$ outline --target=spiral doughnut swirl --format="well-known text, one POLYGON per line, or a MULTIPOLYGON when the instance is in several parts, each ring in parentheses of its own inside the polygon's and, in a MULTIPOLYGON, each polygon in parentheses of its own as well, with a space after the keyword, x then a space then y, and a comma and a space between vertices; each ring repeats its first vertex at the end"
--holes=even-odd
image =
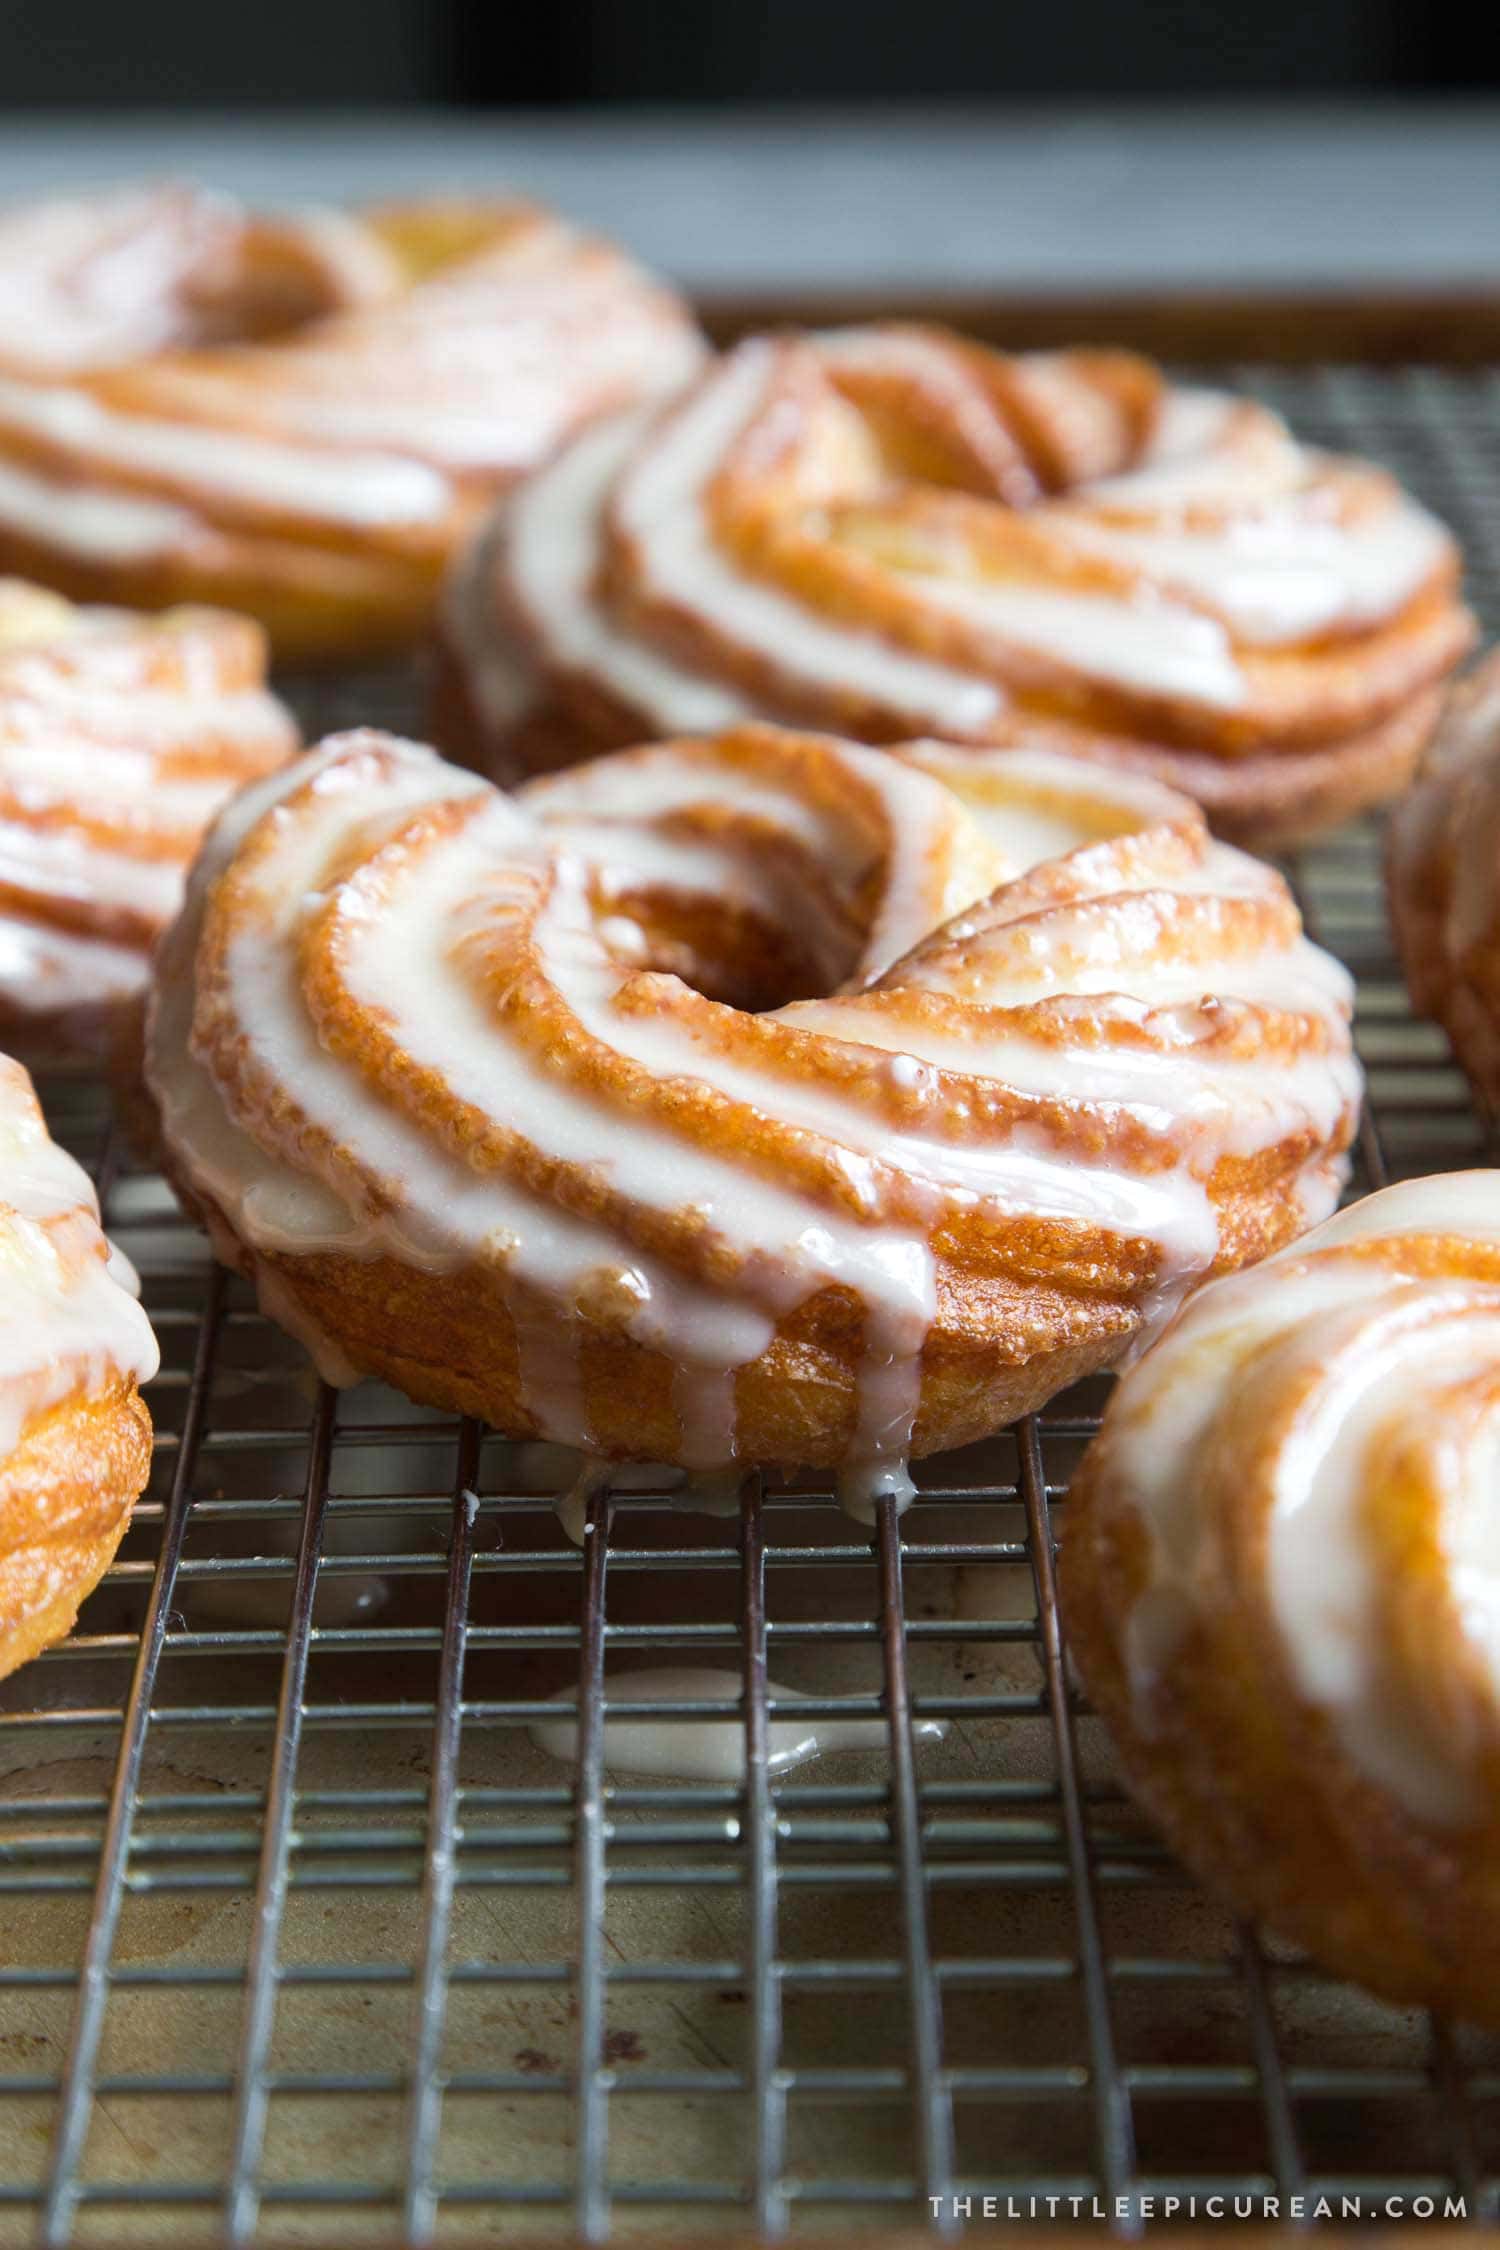
POLYGON ((525 205, 434 203, 272 222, 190 188, 168 186, 0 213, 0 564, 77 596, 153 607, 206 598, 260 618, 284 658, 345 658, 410 640, 425 623, 445 561, 486 500, 586 420, 682 382, 698 359, 697 335, 680 305, 618 252, 525 205))
POLYGON ((158 1347, 134 1293, 134 1276, 104 1239, 92 1186, 78 1164, 50 1140, 25 1069, 0 1055, 0 1677, 70 1630, 80 1604, 112 1559, 149 1471, 152 1427, 136 1386, 157 1371, 158 1347))
POLYGON ((1120 1385, 1069 1499, 1062 1577, 1070 1643, 1089 1691, 1113 1731, 1129 1775, 1182 1858, 1230 1898, 1383 1995, 1500 2024, 1500 1583, 1495 1564, 1495 1477, 1500 1441, 1500 1173, 1470 1172, 1404 1183, 1357 1204, 1258 1270, 1206 1289, 1120 1385))
POLYGON ((213 814, 237 788, 283 762, 298 744, 291 717, 264 688, 264 643, 257 626, 212 610, 181 610, 151 621, 115 611, 83 610, 19 582, 0 580, 0 1036, 39 1053, 96 1052, 109 1045, 125 1010, 144 991, 154 939, 180 906, 186 869, 213 814))
POLYGON ((457 573, 443 619, 448 670, 441 724, 491 771, 534 770, 649 733, 719 728, 758 713, 884 742, 922 731, 985 745, 1048 747, 1160 778, 1197 796, 1223 834, 1263 844, 1308 834, 1403 785, 1435 720, 1439 684, 1470 642, 1452 539, 1377 468, 1302 448, 1272 411, 1247 399, 1171 386, 1148 362, 1106 351, 1006 357, 937 330, 890 327, 748 341, 712 366, 679 403, 626 414, 580 438, 498 510, 457 573))
POLYGON ((1206 1271, 1263 1254, 1333 1205, 1357 1099, 1344 972, 1307 942, 1279 876, 1208 837, 1196 808, 1155 784, 1036 754, 994 760, 929 744, 889 757, 833 740, 748 728, 608 757, 509 797, 415 746, 370 733, 341 737, 232 806, 209 843, 159 967, 148 1066, 173 1166, 230 1257, 253 1270, 271 1311, 305 1335, 326 1373, 377 1372, 417 1395, 603 1455, 717 1468, 738 1459, 839 1467, 853 1503, 904 1484, 906 1457, 977 1436, 1124 1349, 1206 1271))
POLYGON ((1387 879, 1393 926, 1413 1001, 1443 1024, 1463 1068, 1493 1107, 1500 1099, 1500 653, 1493 653, 1454 691, 1417 783, 1394 812, 1388 833, 1387 879))

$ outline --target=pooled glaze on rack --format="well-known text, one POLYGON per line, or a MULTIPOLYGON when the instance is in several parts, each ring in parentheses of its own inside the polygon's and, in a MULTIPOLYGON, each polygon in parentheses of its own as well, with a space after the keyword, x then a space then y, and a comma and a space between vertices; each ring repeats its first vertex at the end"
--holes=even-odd
POLYGON ((679 403, 622 418, 564 449, 498 516, 455 577, 446 617, 447 644, 497 762, 551 763, 642 735, 731 723, 752 711, 886 741, 926 728, 966 741, 1054 744, 1188 786, 1233 833, 1285 833, 1389 792, 1413 763, 1435 715, 1433 688, 1467 646, 1472 628, 1456 600, 1457 552, 1447 532, 1378 469, 1304 449, 1268 408, 1219 393, 1173 389, 1148 363, 1105 351, 1006 357, 942 332, 891 327, 748 340, 714 365, 679 403))
MULTIPOLYGON (((685 1781, 732 1784, 745 1780, 746 1744, 743 1720, 733 1718, 644 1716, 633 1718, 612 1715, 622 1706, 738 1703, 744 1692, 739 1674, 722 1668, 665 1666, 606 1678, 605 1690, 610 1712, 603 1727, 603 1761, 607 1770, 685 1781)), ((769 1720, 766 1770, 773 1777, 835 1751, 884 1751, 890 1734, 884 1718, 824 1716, 769 1720)), ((576 1766, 578 1730, 575 1717, 534 1720, 527 1729, 533 1743, 555 1758, 576 1766)), ((911 1729, 918 1742, 939 1742, 948 1734, 945 1720, 919 1717, 911 1729)), ((767 1681, 766 1696, 777 1703, 823 1700, 767 1681)), ((575 1703, 577 1690, 569 1687, 552 1700, 575 1703)))
POLYGON ((608 758, 509 798, 415 746, 368 733, 339 738, 234 804, 213 834, 161 960, 148 1059, 169 1151, 229 1255, 250 1263, 272 1313, 303 1335, 333 1381, 372 1368, 429 1397, 452 1375, 390 1336, 390 1354, 317 1294, 317 1260, 476 1280, 475 1319, 510 1347, 477 1387, 442 1392, 506 1426, 592 1451, 716 1470, 740 1459, 829 1460, 854 1511, 908 1491, 907 1456, 953 1440, 955 1413, 983 1414, 985 1380, 1043 1381, 1058 1346, 1099 1365, 1154 1326, 1205 1271, 1272 1246, 1334 1205, 1358 1096, 1345 973, 1303 938, 1291 898, 1274 872, 1209 839, 1194 807, 1151 783, 1040 755, 976 758, 922 745, 897 758, 830 740, 755 728, 608 758), (857 1327, 785 1436, 760 1427, 753 1386, 789 1333, 829 1302, 857 1307, 857 1327), (934 1411, 933 1372, 945 1349, 979 1354, 950 1397, 934 1411), (647 1356, 602 1382, 592 1355, 612 1337, 647 1356), (652 1360, 670 1370, 669 1426, 645 1405, 652 1360))
POLYGON ((144 1382, 156 1373, 160 1357, 152 1329, 136 1298, 135 1275, 102 1234, 94 1189, 82 1167, 51 1140, 25 1068, 0 1054, 0 1460, 13 1453, 31 1419, 76 1392, 89 1397, 126 1382, 144 1382))
POLYGON ((1185 1639, 1212 1614, 1231 1509, 1264 1512, 1264 1598, 1295 1693, 1327 1716, 1350 1763, 1416 1820, 1442 1828, 1469 1823, 1484 1804, 1486 1762, 1500 1725, 1500 1566, 1494 1483, 1500 1438, 1500 1172, 1473 1171, 1402 1183, 1359 1202, 1259 1269, 1204 1290, 1124 1385, 1106 1421, 1107 1480, 1127 1495, 1147 1537, 1147 1566, 1121 1635, 1141 1728, 1151 1732, 1153 1703, 1185 1639), (1232 1494, 1211 1465, 1228 1412, 1258 1436, 1250 1454, 1236 1447, 1232 1494), (1477 1692, 1487 1715, 1456 1724, 1457 1709, 1477 1692), (1426 1628, 1404 1614, 1412 1604, 1426 1612, 1426 1628))
POLYGON ((625 257, 545 213, 514 202, 401 204, 355 216, 323 211, 270 220, 188 187, 168 186, 22 208, 0 216, 0 558, 76 593, 146 601, 218 597, 264 619, 287 651, 315 654, 413 631, 448 555, 479 504, 591 417, 680 384, 697 364, 701 346, 684 310, 625 257))
POLYGON ((291 716, 265 691, 263 638, 248 621, 209 611, 180 611, 152 621, 113 611, 83 610, 21 582, 0 579, 0 1025, 13 1041, 44 1033, 50 1043, 96 1046, 106 1036, 120 1004, 139 994, 147 981, 151 946, 181 903, 186 867, 213 815, 238 786, 287 760, 298 744, 291 716))

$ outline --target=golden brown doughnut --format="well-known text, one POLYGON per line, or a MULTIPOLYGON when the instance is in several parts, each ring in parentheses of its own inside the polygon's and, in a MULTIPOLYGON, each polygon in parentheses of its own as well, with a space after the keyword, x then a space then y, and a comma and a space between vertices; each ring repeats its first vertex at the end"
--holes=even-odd
POLYGON ((834 740, 751 727, 606 758, 508 797, 420 748, 369 732, 338 738, 238 801, 215 830, 158 964, 147 1061, 171 1165, 229 1260, 253 1273, 268 1311, 305 1338, 330 1380, 376 1372, 415 1396, 603 1455, 715 1469, 737 1460, 828 1465, 855 1506, 908 1486, 905 1460, 992 1430, 1133 1342, 1203 1273, 1265 1254, 1333 1206, 1359 1098, 1344 971, 1307 942, 1280 877, 1208 836, 1196 807, 1152 782, 1034 753, 996 759, 928 743, 890 756, 834 740))
POLYGON ((183 609, 152 620, 119 611, 83 609, 18 581, 0 579, 0 1039, 31 1056, 102 1055, 118 1048, 147 981, 151 947, 180 904, 186 869, 211 818, 235 789, 283 762, 298 746, 292 717, 265 689, 265 637, 250 621, 213 611, 183 609))
POLYGON ((1500 1172, 1467 1172, 1408 1182, 1363 1200, 1267 1264, 1204 1289, 1118 1388, 1067 1502, 1061 1576, 1069 1647, 1136 1788, 1181 1858, 1211 1887, 1383 1996, 1500 2024, 1500 1587, 1494 1563, 1495 1469, 1500 1457, 1500 1172))
POLYGON ((497 775, 542 770, 652 732, 705 731, 762 715, 886 742, 927 731, 976 744, 1046 748, 1152 776, 1196 795, 1221 833, 1262 846, 1306 836, 1401 789, 1433 727, 1441 683, 1471 641, 1453 540, 1376 467, 1304 448, 1265 405, 1172 384, 1151 363, 1117 351, 1005 356, 941 330, 891 326, 749 340, 712 365, 677 403, 639 408, 581 436, 497 510, 456 573, 444 614, 443 739, 497 775))
POLYGON ((0 569, 28 574, 78 598, 153 607, 212 600, 260 619, 284 660, 345 659, 409 642, 422 630, 447 560, 485 502, 586 420, 682 381, 699 357, 697 334, 679 302, 617 251, 536 208, 512 202, 437 201, 273 220, 191 187, 163 186, 0 211, 0 569))
POLYGON ((1413 1002, 1442 1023, 1465 1071, 1492 1107, 1500 1100, 1500 652, 1492 652, 1454 691, 1417 783, 1396 809, 1388 831, 1387 886, 1393 926, 1413 1002))
POLYGON ((0 1055, 0 1678, 70 1631, 79 1606, 111 1562, 150 1470, 151 1422, 137 1386, 155 1373, 159 1357, 151 1328, 132 1292, 133 1276, 100 1231, 97 1202, 86 1174, 50 1139, 25 1069, 0 1055))

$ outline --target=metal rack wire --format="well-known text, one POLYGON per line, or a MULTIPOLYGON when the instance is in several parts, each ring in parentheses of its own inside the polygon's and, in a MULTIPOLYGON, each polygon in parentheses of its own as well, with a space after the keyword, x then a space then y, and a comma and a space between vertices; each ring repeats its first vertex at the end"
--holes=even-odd
MULTIPOLYGON (((54 1128, 97 1167, 108 1223, 139 1263, 163 1345, 156 1475, 127 1544, 72 1640, 0 1687, 0 2243, 496 2242, 545 2234, 650 2238, 709 2219, 859 2240, 886 2222, 972 2210, 1104 2209, 1129 2234, 1172 2194, 1231 2194, 1284 2213, 1292 2196, 1460 2197, 1474 2219, 1500 2209, 1500 2048, 1372 2002, 1231 1922, 1175 1869, 1117 1785, 1100 1731, 1071 1691, 1052 1571, 1052 1523, 1103 1393, 1090 1385, 994 1443, 924 1465, 917 1504, 862 1534, 812 1482, 747 1483, 739 1523, 683 1515, 645 1478, 596 1511, 581 1554, 560 1537, 550 1507, 565 1464, 370 1388, 335 1398, 210 1261, 159 1183, 132 1170, 93 1085, 46 1087, 54 1128), (640 1783, 604 1767, 607 1682, 659 1652, 738 1668, 743 1700, 677 1708, 739 1719, 749 1749, 745 1784, 640 1783), (885 1746, 770 1778, 775 1681, 881 1723, 885 1746), (574 1770, 546 1758, 525 1728, 560 1690, 578 1716, 574 1770), (946 1741, 916 1744, 913 1717, 946 1718, 946 1741)), ((1296 870, 1312 925, 1357 970, 1370 1097, 1355 1185, 1484 1157, 1491 1144, 1438 1035, 1410 1019, 1385 935, 1372 830, 1351 830, 1296 870)), ((1500 378, 1243 370, 1308 432, 1385 457, 1466 537, 1477 603, 1500 626, 1500 378)), ((344 682, 311 699, 310 724, 415 716, 385 682, 344 682)))

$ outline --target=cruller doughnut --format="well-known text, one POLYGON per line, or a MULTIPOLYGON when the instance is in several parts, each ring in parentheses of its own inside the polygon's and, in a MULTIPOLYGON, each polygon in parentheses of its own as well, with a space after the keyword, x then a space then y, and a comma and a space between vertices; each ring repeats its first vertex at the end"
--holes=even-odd
POLYGON ((1495 1568, 1496 1463, 1500 1461, 1500 1172, 1474 1171, 1405 1182, 1361 1201, 1259 1268, 1204 1289, 1118 1388, 1067 1500, 1061 1579, 1069 1647, 1136 1788, 1183 1860, 1229 1899, 1383 1996, 1500 2025, 1500 1581, 1495 1568))
POLYGON ((186 869, 211 818, 238 787, 286 761, 299 744, 291 714, 265 689, 265 636, 252 621, 216 611, 184 608, 153 619, 113 609, 80 608, 36 587, 0 577, 0 1039, 36 1059, 109 1053, 128 1066, 154 942, 181 902, 186 869))
POLYGON ((510 797, 419 747, 370 732, 339 737, 235 802, 214 830, 158 964, 147 1060, 171 1168, 231 1259, 334 1380, 374 1372, 423 1399, 597 1454, 714 1469, 739 1461, 835 1469, 852 1506, 908 1487, 907 1459, 987 1433, 1141 1339, 1196 1279, 1280 1246, 1335 1202, 1359 1095, 1345 972, 1307 941, 1280 876, 1210 837, 1195 806, 1153 782, 1035 753, 994 758, 921 743, 892 756, 826 738, 752 727, 609 756, 510 797))
POLYGON ((431 200, 350 213, 257 214, 191 186, 165 184, 0 210, 0 569, 25 573, 77 598, 152 607, 211 600, 261 619, 283 660, 346 660, 410 643, 425 627, 446 562, 487 501, 589 419, 680 384, 700 358, 698 332, 678 300, 617 250, 535 207, 504 200, 431 200))
POLYGON ((1393 813, 1387 836, 1387 888, 1393 928, 1414 1005, 1441 1022, 1466 1073, 1493 1110, 1500 1102, 1500 651, 1492 651, 1454 690, 1417 782, 1393 813))
POLYGON ((543 769, 655 733, 706 731, 758 715, 885 742, 930 732, 979 745, 1048 748, 1163 780, 1196 796, 1221 834, 1262 847, 1302 838, 1401 790, 1432 730, 1444 679, 1471 642, 1454 540, 1381 469, 1302 445, 1267 405, 1176 383, 1145 359, 1106 350, 1006 356, 941 329, 887 326, 749 339, 709 366, 679 400, 629 411, 584 433, 503 503, 457 569, 443 613, 442 739, 499 775, 543 769))
POLYGON ((9 1057, 0 1056, 0 1677, 70 1631, 78 1609, 114 1556, 151 1466, 151 1422, 137 1387, 157 1372, 158 1352, 151 1328, 134 1294, 134 1274, 100 1231, 95 1193, 79 1165, 50 1139, 26 1071, 9 1057))

